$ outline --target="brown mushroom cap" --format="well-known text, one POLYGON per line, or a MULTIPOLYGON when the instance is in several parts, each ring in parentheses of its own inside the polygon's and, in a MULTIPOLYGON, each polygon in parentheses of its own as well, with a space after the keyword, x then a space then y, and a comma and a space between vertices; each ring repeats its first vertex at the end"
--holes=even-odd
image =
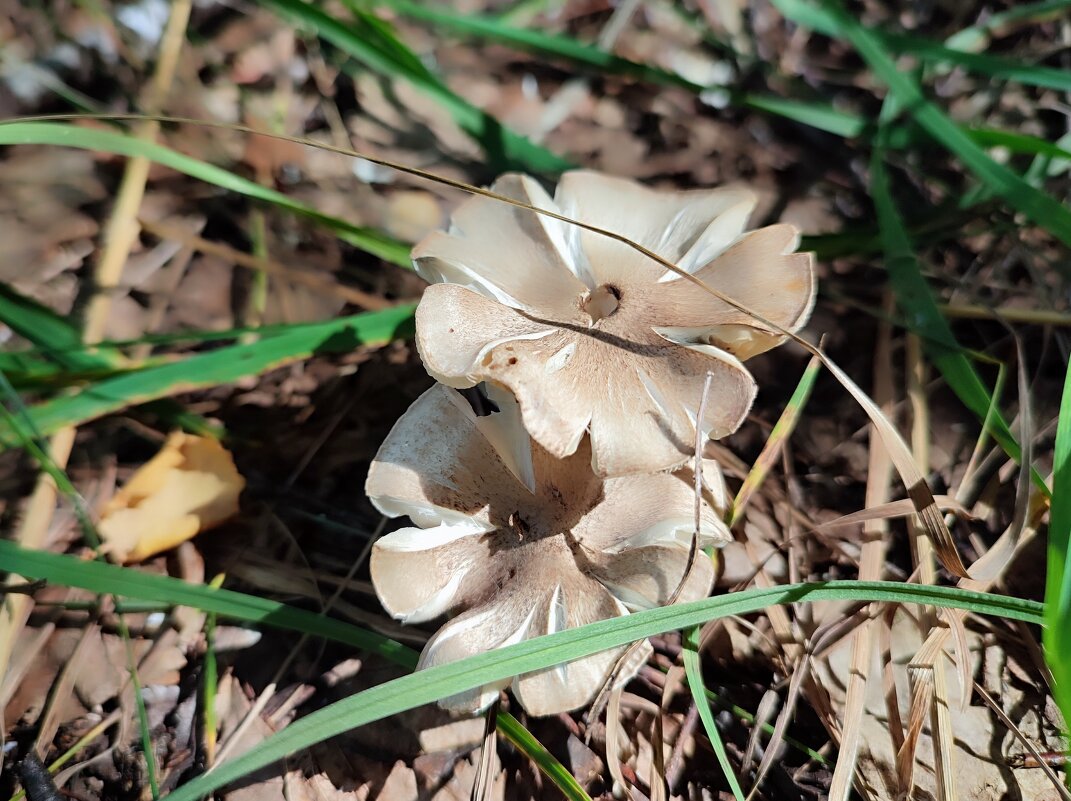
MULTIPOLYGON (((413 250, 416 267, 426 279, 445 283, 427 288, 417 312, 417 345, 429 373, 448 386, 463 387, 486 381, 506 388, 518 398, 526 429, 541 446, 559 458, 575 453, 586 431, 590 433, 594 470, 604 477, 675 469, 684 463, 693 449, 696 420, 706 373, 715 375, 705 418, 698 422, 706 436, 721 437, 737 429, 749 409, 757 388, 741 361, 777 345, 783 337, 619 241, 488 198, 475 197, 462 204, 453 215, 451 231, 431 234, 413 250)), ((507 174, 492 189, 540 208, 552 209, 632 238, 789 331, 797 330, 808 318, 815 297, 812 255, 794 253, 799 235, 792 226, 778 225, 743 234, 743 225, 756 200, 749 191, 735 188, 669 193, 656 192, 629 181, 584 172, 563 175, 554 201, 529 177, 507 174)))
MULTIPOLYGON (((384 536, 372 547, 371 568, 373 583, 384 607, 395 617, 408 622, 427 621, 445 613, 456 615, 427 644, 420 663, 424 668, 536 636, 667 603, 684 576, 692 537, 694 494, 689 471, 604 479, 593 474, 586 441, 568 459, 556 459, 535 443, 520 449, 512 432, 523 432, 515 404, 490 417, 477 417, 459 393, 439 385, 429 390, 405 413, 388 436, 370 469, 366 490, 373 503, 387 515, 409 514, 415 525, 384 536)), ((623 649, 617 649, 515 679, 512 686, 522 704, 534 715, 574 709, 590 701, 623 649)), ((713 583, 713 567, 701 553, 682 587, 681 601, 706 597, 713 583)), ((703 502, 701 545, 724 544, 730 537, 716 510, 703 502)), ((488 687, 443 703, 453 709, 476 710, 490 702, 499 688, 488 687)))

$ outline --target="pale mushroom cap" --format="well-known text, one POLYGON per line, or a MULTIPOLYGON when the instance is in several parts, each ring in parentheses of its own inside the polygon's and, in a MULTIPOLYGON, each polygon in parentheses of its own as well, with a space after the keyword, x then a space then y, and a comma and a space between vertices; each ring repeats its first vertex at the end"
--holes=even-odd
MULTIPOLYGON (((393 428, 373 462, 365 489, 372 501, 385 515, 409 515, 415 525, 384 536, 372 547, 371 577, 382 604, 392 616, 407 622, 427 621, 444 614, 454 615, 427 644, 421 658, 421 667, 444 663, 532 637, 667 603, 684 576, 692 537, 694 495, 690 472, 601 479, 592 472, 586 441, 571 456, 559 461, 533 442, 526 451, 508 429, 522 431, 516 406, 504 401, 501 413, 477 418, 463 397, 453 390, 437 385, 420 397, 393 428)), ((548 714, 577 708, 589 702, 624 649, 617 649, 515 679, 511 686, 520 701, 531 714, 548 714)), ((711 561, 700 552, 681 590, 682 602, 707 596, 714 578, 711 561)), ((717 510, 703 502, 700 545, 722 545, 730 538, 717 510)), ((473 711, 487 706, 500 688, 490 687, 443 701, 451 709, 473 711)))
MULTIPOLYGON (((593 467, 599 475, 612 476, 677 469, 694 451, 695 425, 714 438, 732 433, 746 417, 757 388, 741 361, 776 346, 784 337, 619 241, 491 198, 473 197, 456 209, 450 231, 433 233, 413 249, 414 263, 422 276, 440 284, 427 288, 417 312, 417 346, 428 370, 438 381, 457 388, 486 381, 506 388, 518 398, 526 428, 539 445, 559 458, 575 453, 585 433, 590 433, 593 467), (706 373, 715 375, 704 420, 696 421, 706 373)), ((794 253, 800 237, 793 226, 777 225, 744 234, 744 225, 756 201, 750 190, 735 188, 663 193, 620 179, 580 171, 564 174, 553 200, 530 177, 505 175, 491 188, 499 193, 627 236, 790 332, 799 329, 810 315, 815 293, 812 255, 794 253)))

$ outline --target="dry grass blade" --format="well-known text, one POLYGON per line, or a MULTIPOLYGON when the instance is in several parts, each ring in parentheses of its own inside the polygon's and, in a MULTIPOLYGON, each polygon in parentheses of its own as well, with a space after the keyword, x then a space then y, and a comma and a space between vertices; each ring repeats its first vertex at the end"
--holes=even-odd
POLYGON ((910 792, 913 788, 908 782, 913 774, 915 758, 923 723, 929 716, 934 744, 934 757, 939 797, 947 801, 956 801, 953 761, 953 736, 949 711, 947 681, 943 659, 947 642, 950 636, 954 639, 956 655, 953 663, 960 669, 961 679, 964 665, 968 668, 966 695, 970 693, 969 655, 962 616, 944 615, 947 626, 935 626, 933 613, 925 613, 920 619, 920 623, 932 626, 926 639, 909 666, 909 673, 912 689, 907 738, 896 756, 904 792, 910 792))
MULTIPOLYGON (((83 341, 94 345, 103 339, 111 303, 110 290, 118 284, 121 273, 137 235, 136 220, 148 175, 150 161, 132 159, 127 164, 112 213, 104 233, 104 248, 96 265, 94 276, 97 292, 87 306, 83 341)), ((173 81, 192 6, 192 0, 177 0, 172 5, 160 47, 160 55, 146 101, 146 108, 154 114, 159 111, 173 81)), ((39 549, 43 544, 56 507, 57 487, 53 477, 43 472, 39 476, 15 538, 21 546, 39 549)), ((6 674, 15 640, 32 611, 32 599, 28 596, 7 595, 0 613, 0 676, 6 674)), ((51 437, 48 451, 52 460, 61 471, 66 465, 74 445, 75 428, 66 426, 51 437)), ((159 121, 146 117, 140 123, 144 128, 142 135, 154 138, 159 121)))
MULTIPOLYGON (((921 617, 922 624, 931 626, 930 635, 916 659, 919 671, 929 668, 933 691, 930 701, 931 731, 934 743, 934 757, 939 797, 944 801, 956 799, 953 740, 948 704, 948 690, 942 654, 945 630, 936 628, 937 616, 930 610, 921 617)), ((912 412, 912 445, 920 470, 928 470, 930 457, 930 442, 929 408, 925 392, 927 370, 919 337, 909 333, 906 338, 906 360, 908 391, 912 412)), ((960 685, 964 694, 962 705, 967 706, 970 682, 970 665, 962 616, 944 615, 956 644, 956 663, 960 673, 960 685)), ((913 554, 923 582, 929 584, 936 583, 937 579, 933 558, 933 549, 924 532, 912 521, 909 526, 913 554)), ((915 720, 916 710, 912 709, 908 717, 915 720)))
POLYGON ((634 662, 644 645, 644 641, 638 641, 628 646, 615 663, 584 716, 585 723, 589 729, 602 713, 615 689, 620 690, 618 679, 627 664, 634 662))
MULTIPOLYGON (((789 606, 770 607, 767 611, 767 616, 774 632, 774 641, 780 644, 784 652, 784 658, 787 665, 799 660, 803 656, 804 649, 800 636, 788 612, 789 606)), ((776 586, 777 582, 773 580, 763 566, 754 575, 754 586, 765 588, 776 586)), ((748 541, 745 545, 749 556, 754 564, 763 564, 752 542, 748 541)))
MULTIPOLYGON (((15 536, 15 541, 24 547, 38 549, 43 546, 56 506, 58 490, 55 481, 46 473, 42 473, 39 478, 24 512, 15 536)), ((15 643, 19 633, 29 616, 33 605, 32 596, 17 594, 5 594, 0 612, 0 677, 7 674, 15 643)), ((53 462, 60 467, 66 465, 74 445, 75 430, 67 427, 52 437, 49 446, 49 454, 53 462)), ((8 580, 18 580, 13 575, 8 580)))
POLYGON ((1026 309, 1003 307, 990 307, 972 304, 948 304, 940 307, 942 313, 949 317, 965 319, 978 319, 983 320, 1000 319, 1010 323, 1019 323, 1044 326, 1059 326, 1064 327, 1071 326, 1071 314, 1043 309, 1026 309))
MULTIPOLYGON (((112 302, 112 291, 120 284, 123 268, 139 234, 138 214, 144 195, 151 163, 147 158, 137 157, 127 160, 113 212, 103 233, 104 249, 97 264, 94 276, 96 292, 89 301, 83 339, 88 343, 93 344, 103 340, 112 302)), ((174 78, 192 7, 192 0, 178 0, 171 5, 170 16, 161 41, 160 56, 145 102, 145 107, 153 114, 161 109, 174 78)), ((160 122, 147 116, 139 125, 134 135, 145 140, 154 140, 159 130, 160 122)))
POLYGON ((494 788, 494 782, 498 760, 497 755, 497 729, 496 722, 499 706, 497 699, 485 712, 485 724, 484 733, 480 748, 480 756, 470 795, 470 801, 487 801, 491 798, 494 788))
MULTIPOLYGON (((753 798, 760 788, 774 761, 783 749, 785 734, 788 726, 794 717, 804 678, 809 675, 811 668, 810 655, 805 653, 793 671, 784 704, 778 716, 761 761, 756 771, 755 781, 748 798, 753 798)), ((755 730, 762 730, 757 725, 755 730)))
MULTIPOLYGON (((822 522, 813 527, 816 532, 822 532, 837 528, 880 520, 888 520, 906 517, 914 515, 914 505, 909 498, 873 505, 868 505, 865 509, 822 522)), ((967 520, 973 519, 973 515, 954 497, 946 495, 935 495, 934 500, 940 510, 945 513, 950 513, 967 520)), ((972 565, 972 571, 976 568, 972 565)))
MULTIPOLYGON (((957 797, 954 742, 949 706, 949 692, 944 662, 940 661, 932 666, 934 687, 931 710, 931 728, 935 744, 935 767, 937 775, 939 796, 943 801, 956 801, 957 797)), ((968 653, 964 649, 956 648, 957 665, 960 669, 969 671, 968 653)), ((956 639, 965 638, 961 624, 956 639)), ((952 623, 953 631, 958 627, 952 623)), ((969 688, 963 692, 969 695, 969 688)))
POLYGON ((648 783, 650 790, 650 801, 667 801, 668 797, 666 770, 666 747, 664 737, 663 715, 661 707, 659 713, 653 716, 650 739, 652 755, 648 779, 648 783))
POLYGON ((928 717, 933 697, 933 672, 928 666, 921 669, 909 669, 911 689, 910 711, 903 742, 896 755, 897 778, 901 792, 906 797, 911 797, 914 780, 915 757, 923 727, 928 717))
MULTIPOLYGON (((83 734, 70 748, 49 765, 49 771, 56 775, 56 781, 59 786, 64 786, 70 777, 82 769, 82 765, 75 765, 61 772, 62 768, 85 748, 110 728, 120 722, 124 712, 120 709, 116 709, 102 720, 83 734)), ((110 754, 110 748, 101 753, 106 755, 110 754)), ((102 754, 98 754, 92 759, 99 759, 102 754)))
MULTIPOLYGON (((685 751, 694 748, 696 730, 700 720, 699 710, 693 699, 688 706, 688 710, 677 732, 669 759, 666 763, 665 772, 667 791, 671 797, 679 795, 677 788, 685 768, 685 751)), ((667 669, 660 705, 664 712, 669 709, 670 704, 680 690, 684 688, 687 678, 686 669, 678 664, 667 669)))
POLYGON ((812 357, 807 366, 797 388, 772 430, 763 448, 740 488, 734 501, 729 523, 730 527, 741 517, 743 511, 753 494, 759 489, 782 452, 782 445, 791 435, 794 430, 812 389, 821 363, 817 357, 812 357))
MULTIPOLYGON (((966 709, 970 702, 970 685, 972 676, 969 645, 965 626, 962 619, 942 609, 940 617, 944 625, 948 625, 948 630, 953 640, 953 662, 956 667, 961 684, 960 709, 966 709)), ((944 703, 947 709, 948 704, 944 703)))
MULTIPOLYGON (((966 614, 960 610, 946 609, 941 611, 941 617, 949 625, 933 627, 912 664, 912 681, 917 677, 923 678, 927 687, 934 687, 932 679, 939 675, 936 668, 941 657, 951 658, 944 650, 949 637, 953 638, 956 655, 953 661, 959 670, 960 681, 965 682, 964 697, 960 700, 965 703, 972 687, 979 689, 970 671, 969 654, 964 625, 966 614)), ((1025 526, 1018 531, 1014 523, 1007 528, 989 550, 971 566, 985 579, 962 579, 957 583, 958 587, 975 591, 987 591, 999 580, 1018 554, 1028 545, 1036 533, 1036 527, 1044 514, 1046 499, 1040 492, 1032 492, 1025 526)), ((924 691, 912 695, 911 719, 925 719, 927 711, 923 705, 936 703, 936 693, 926 696, 924 691)), ((905 742, 899 751, 905 761, 909 752, 913 755, 915 746, 905 742)), ((1009 729, 1014 733, 1018 730, 1006 720, 1009 729)), ((890 706, 890 718, 899 712, 890 706)), ((1057 788, 1061 794, 1068 792, 1061 785, 1057 788)), ((1006 716, 1000 711, 997 716, 1004 720, 1006 716)))
POLYGON ((1002 536, 984 555, 985 563, 979 558, 972 567, 972 576, 978 580, 984 580, 1004 570, 1026 526, 1031 503, 1031 477, 1029 465, 1033 463, 1035 431, 1030 393, 1030 381, 1027 372, 1025 350, 1021 339, 1015 331, 1005 323, 1005 327, 1015 342, 1017 362, 1017 386, 1019 398, 1019 439, 1022 449, 1022 458, 1017 479, 1014 515, 1006 537, 1002 536))
POLYGON ((614 783, 613 788, 615 797, 625 793, 631 798, 631 792, 622 770, 622 752, 627 741, 621 722, 621 704, 622 690, 619 688, 610 692, 606 710, 606 762, 614 783))
POLYGON ((776 711, 778 696, 774 688, 768 688, 763 694, 753 713, 754 721, 742 761, 742 765, 749 765, 754 761, 756 752, 760 746, 760 742, 763 731, 776 711))
POLYGON ((827 355, 818 347, 702 281, 656 253, 623 235, 450 178, 350 149, 297 137, 264 132, 248 126, 178 117, 119 114, 115 115, 48 115, 20 119, 19 122, 85 119, 110 120, 149 120, 162 123, 199 125, 258 135, 318 148, 350 157, 363 159, 373 164, 491 199, 572 225, 618 242, 656 262, 682 279, 691 283, 754 320, 758 327, 791 339, 817 358, 835 377, 867 414, 888 450, 893 463, 901 479, 942 564, 957 577, 966 577, 968 573, 934 499, 932 492, 904 440, 869 396, 827 355))
POLYGON ((245 253, 229 246, 208 240, 177 227, 141 219, 140 224, 142 229, 162 239, 169 239, 181 243, 188 248, 205 254, 218 256, 248 269, 282 277, 292 283, 302 285, 316 291, 337 296, 349 302, 370 310, 382 309, 395 305, 381 297, 334 281, 324 275, 294 269, 269 258, 262 258, 245 253))
POLYGON ((906 735, 897 695, 896 680, 893 670, 892 641, 893 627, 898 609, 897 605, 889 605, 880 618, 880 626, 878 630, 880 662, 882 666, 882 688, 888 720, 888 727, 894 750, 897 754, 903 747, 906 735))
MULTIPOLYGON (((867 683, 874 645, 874 623, 866 620, 855 632, 852 647, 851 664, 842 719, 840 754, 835 767, 829 793, 830 801, 847 801, 851 788, 860 746, 867 683)), ((892 467, 887 450, 874 438, 872 429, 867 476, 866 503, 868 509, 881 506, 887 501, 892 474, 892 467)), ((895 400, 892 373, 892 329, 890 324, 884 323, 879 326, 875 357, 874 397, 885 409, 890 409, 895 400)), ((885 538, 889 530, 883 518, 864 521, 863 530, 866 537, 862 549, 859 572, 860 580, 881 579, 885 558, 885 538)), ((885 308, 891 312, 893 299, 887 292, 884 301, 885 308)))

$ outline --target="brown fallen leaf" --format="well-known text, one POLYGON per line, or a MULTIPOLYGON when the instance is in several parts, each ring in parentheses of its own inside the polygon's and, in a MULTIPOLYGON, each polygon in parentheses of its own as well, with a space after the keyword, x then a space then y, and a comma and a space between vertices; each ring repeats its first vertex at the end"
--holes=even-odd
POLYGON ((381 801, 415 801, 419 796, 415 772, 402 761, 397 761, 391 771, 383 785, 377 797, 381 801))
MULTIPOLYGON (((469 801, 472 796, 472 788, 476 779, 479 754, 474 754, 469 757, 457 761, 449 778, 435 793, 432 797, 432 801, 469 801)), ((506 773, 503 769, 495 773, 486 797, 487 801, 504 801, 506 788, 506 773)), ((516 798, 524 798, 524 795, 517 795, 516 798)), ((381 794, 380 798, 390 798, 381 794)))
MULTIPOLYGON (((1041 770, 1014 768, 1005 755, 1022 751, 1018 742, 987 706, 976 702, 962 709, 957 703, 948 706, 954 735, 952 768, 960 798, 990 801, 1007 798, 1021 798, 1036 801, 1058 801, 1060 795, 1041 770)), ((869 789, 876 798, 901 797, 896 768, 897 746, 893 739, 888 708, 884 695, 883 672, 895 682, 894 692, 902 715, 910 707, 909 671, 923 640, 915 620, 902 612, 895 619, 888 634, 889 662, 882 666, 880 649, 872 648, 861 727, 861 742, 856 775, 857 786, 869 789)), ((1015 652, 1006 652, 1000 643, 975 630, 966 631, 972 672, 978 682, 992 686, 994 695, 1007 710, 1015 710, 1016 724, 1035 743, 1048 743, 1055 735, 1048 721, 1038 712, 1047 705, 1043 693, 1028 683, 1009 680, 1015 652)), ((814 661, 817 677, 838 709, 843 707, 851 665, 852 640, 846 637, 821 660, 814 661)), ((920 733, 914 773, 915 797, 939 797, 933 738, 928 721, 920 733)), ((949 698, 960 698, 959 676, 948 659, 937 664, 946 671, 949 698)))
POLYGON ((104 508, 98 528, 109 552, 125 563, 139 561, 171 548, 226 520, 238 512, 238 498, 246 483, 234 465, 232 455, 215 439, 176 432, 171 435, 160 452, 138 470, 104 508))

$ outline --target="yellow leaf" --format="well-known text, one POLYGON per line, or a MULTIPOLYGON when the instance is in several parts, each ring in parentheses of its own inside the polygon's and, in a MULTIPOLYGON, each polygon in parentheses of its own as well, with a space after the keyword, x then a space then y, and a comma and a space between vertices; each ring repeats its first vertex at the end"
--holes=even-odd
POLYGON ((104 508, 98 528, 107 550, 124 563, 139 561, 171 548, 228 519, 238 512, 238 498, 246 483, 235 467, 231 454, 215 439, 176 432, 171 435, 159 453, 139 469, 104 508))

